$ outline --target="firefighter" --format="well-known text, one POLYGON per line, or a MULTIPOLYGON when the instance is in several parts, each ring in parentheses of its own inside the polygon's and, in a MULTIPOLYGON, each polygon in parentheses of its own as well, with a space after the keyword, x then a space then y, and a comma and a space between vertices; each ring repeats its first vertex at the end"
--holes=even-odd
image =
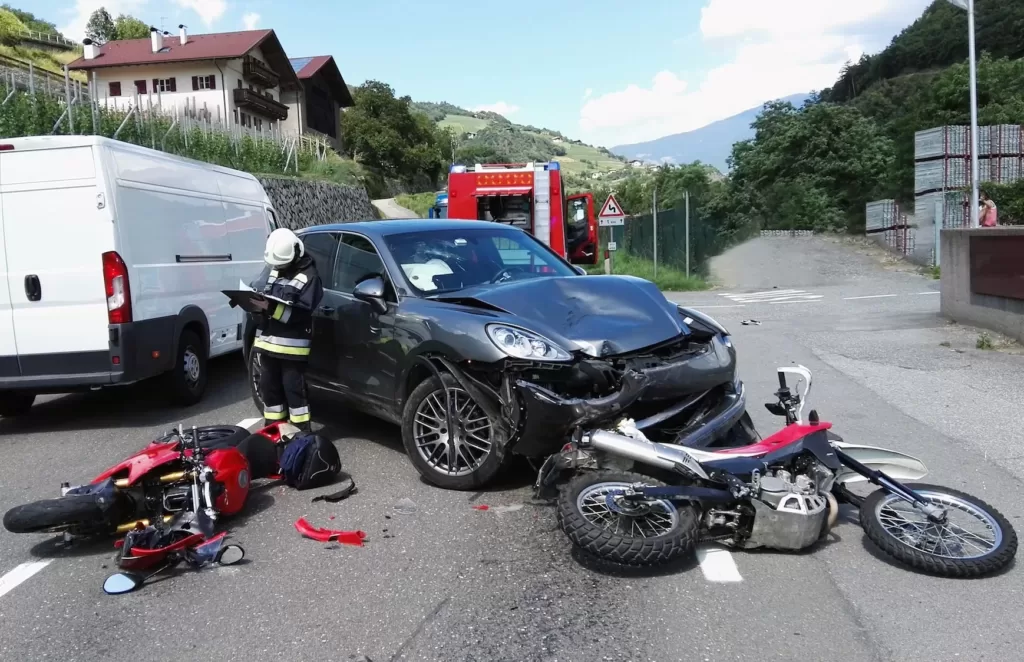
POLYGON ((264 406, 263 416, 267 423, 286 419, 301 429, 310 431, 310 414, 304 375, 310 352, 312 337, 312 314, 323 295, 323 288, 312 257, 305 255, 303 242, 290 230, 281 228, 273 231, 267 239, 264 258, 269 268, 262 288, 256 288, 268 297, 265 310, 261 316, 253 349, 260 353, 261 363, 259 390, 264 406))

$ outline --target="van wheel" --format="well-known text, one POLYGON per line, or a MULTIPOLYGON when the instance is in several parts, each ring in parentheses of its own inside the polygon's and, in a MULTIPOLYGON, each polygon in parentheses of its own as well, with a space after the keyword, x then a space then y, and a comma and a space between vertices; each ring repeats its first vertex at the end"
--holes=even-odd
POLYGON ((202 341, 194 331, 186 330, 180 336, 174 367, 168 374, 168 378, 173 401, 179 405, 188 406, 198 403, 202 398, 206 387, 208 378, 207 369, 207 359, 202 341))
POLYGON ((0 395, 0 417, 13 417, 28 414, 36 397, 35 393, 15 392, 11 392, 0 395))

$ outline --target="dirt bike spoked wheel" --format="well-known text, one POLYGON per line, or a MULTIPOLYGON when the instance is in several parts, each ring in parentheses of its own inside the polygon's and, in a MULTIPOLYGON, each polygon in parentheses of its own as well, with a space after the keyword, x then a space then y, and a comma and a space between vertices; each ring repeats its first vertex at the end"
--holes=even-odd
POLYGON ((650 500, 642 502, 626 502, 621 497, 626 489, 636 484, 648 486, 665 486, 662 482, 637 474, 625 472, 588 472, 573 479, 560 494, 557 505, 557 517, 560 527, 574 544, 593 556, 622 565, 647 566, 664 564, 693 552, 698 541, 699 517, 693 508, 674 504, 668 500, 650 500))
POLYGON ((884 552, 911 567, 925 573, 954 578, 978 577, 998 571, 1011 561, 1017 550, 1017 534, 1003 515, 984 501, 958 490, 929 484, 918 483, 906 485, 926 501, 947 510, 946 521, 940 524, 929 520, 923 512, 903 499, 882 489, 875 491, 865 499, 860 509, 860 522, 868 538, 884 552))

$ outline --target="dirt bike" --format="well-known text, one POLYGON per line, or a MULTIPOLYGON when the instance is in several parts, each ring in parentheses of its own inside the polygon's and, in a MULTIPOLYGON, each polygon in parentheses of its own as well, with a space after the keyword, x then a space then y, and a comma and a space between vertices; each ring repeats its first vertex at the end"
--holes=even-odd
POLYGON ((210 520, 239 513, 245 505, 252 479, 275 477, 278 470, 278 444, 298 430, 287 424, 275 423, 253 434, 243 428, 232 426, 181 427, 152 442, 137 453, 106 470, 87 485, 76 487, 63 483, 60 497, 14 507, 3 516, 4 528, 13 533, 63 533, 68 542, 73 537, 125 534, 140 528, 168 524, 180 513, 201 512, 210 520))
POLYGON ((714 541, 740 549, 759 548, 794 551, 814 546, 837 521, 840 502, 859 507, 862 530, 880 550, 917 571, 947 577, 978 577, 1001 570, 1014 558, 1018 535, 1004 516, 986 502, 959 490, 923 483, 902 484, 922 478, 929 472, 920 460, 893 450, 847 443, 813 409, 805 422, 801 417, 811 385, 811 372, 803 366, 778 368, 778 401, 765 404, 770 412, 786 419, 786 427, 756 443, 736 448, 702 449, 652 442, 629 420, 620 420, 613 430, 578 431, 573 440, 544 463, 534 488, 541 497, 568 472, 575 475, 557 497, 557 521, 572 543, 591 555, 617 564, 638 566, 661 565, 693 552, 698 542, 714 541), (866 497, 857 496, 847 487, 862 481, 880 487, 866 497), (787 385, 786 374, 798 375, 805 387, 794 394, 787 385))

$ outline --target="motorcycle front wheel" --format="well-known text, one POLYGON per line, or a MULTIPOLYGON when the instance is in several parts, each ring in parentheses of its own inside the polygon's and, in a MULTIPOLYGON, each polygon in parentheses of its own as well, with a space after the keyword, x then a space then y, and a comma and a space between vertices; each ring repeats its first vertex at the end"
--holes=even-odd
POLYGON ((922 483, 906 485, 926 501, 947 510, 947 518, 943 524, 932 523, 923 512, 905 500, 883 489, 876 490, 865 499, 860 509, 860 522, 868 538, 885 553, 923 573, 952 578, 972 578, 991 574, 1005 567, 1014 558, 1017 548, 1017 534, 1004 516, 981 499, 955 489, 922 483))
POLYGON ((662 482, 638 474, 626 472, 587 472, 576 477, 561 491, 557 504, 557 518, 560 527, 575 545, 593 556, 622 565, 635 566, 651 566, 665 564, 693 552, 698 541, 699 517, 695 509, 688 506, 679 506, 665 499, 633 503, 623 502, 616 497, 632 485, 663 486, 662 482))

